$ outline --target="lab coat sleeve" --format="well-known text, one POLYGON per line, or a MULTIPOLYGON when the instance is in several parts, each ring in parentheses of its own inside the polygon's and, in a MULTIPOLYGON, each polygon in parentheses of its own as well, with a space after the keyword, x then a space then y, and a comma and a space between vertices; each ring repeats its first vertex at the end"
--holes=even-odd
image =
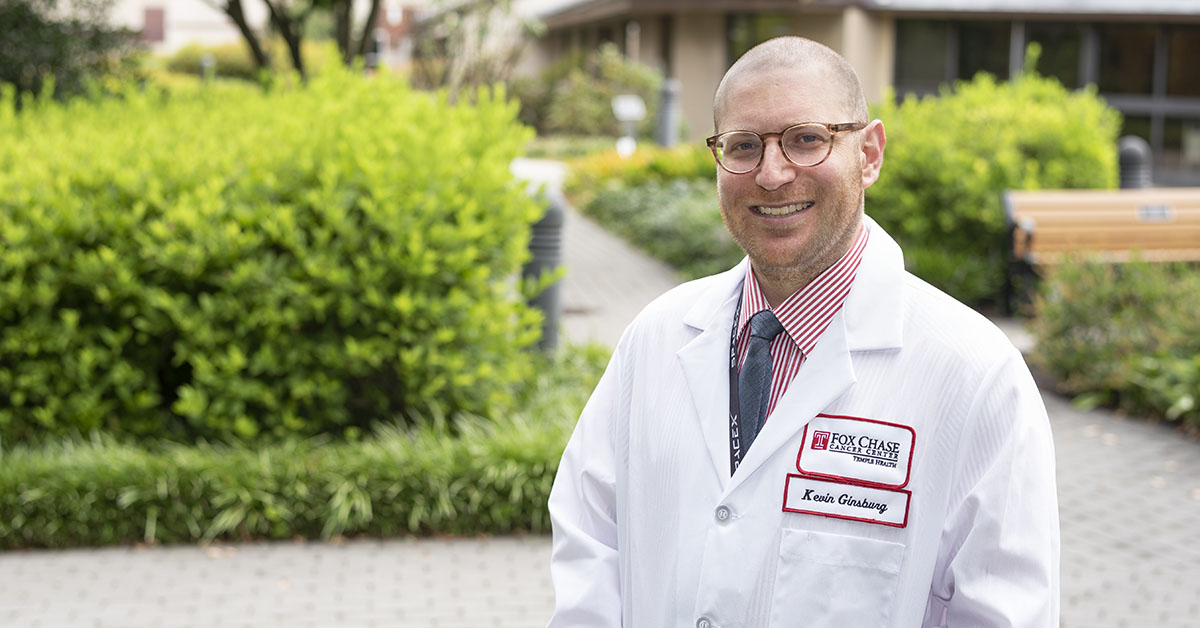
POLYGON ((625 403, 621 372, 621 357, 618 349, 585 407, 563 455, 549 499, 549 508, 553 530, 551 573, 555 594, 555 610, 547 628, 616 628, 622 625, 622 600, 620 591, 614 432, 625 403))
POLYGON ((987 626, 992 627, 1050 628, 1059 626, 1059 533, 1054 454, 1048 418, 1038 390, 1020 356, 1014 349, 985 379, 972 404, 960 443, 938 564, 941 579, 935 580, 929 625, 955 627, 987 626), (941 604, 943 612, 939 619, 935 610, 941 604))

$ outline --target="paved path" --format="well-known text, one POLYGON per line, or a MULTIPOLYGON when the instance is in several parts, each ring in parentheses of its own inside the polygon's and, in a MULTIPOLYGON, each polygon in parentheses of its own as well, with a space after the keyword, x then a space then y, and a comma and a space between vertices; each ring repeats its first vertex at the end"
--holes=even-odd
MULTIPOLYGON (((359 541, 344 543, 269 543, 228 546, 16 552, 0 553, 0 628, 19 627, 273 627, 520 628, 544 625, 553 601, 548 576, 549 539, 541 536, 487 539, 359 541)), ((1200 546, 1196 539, 1200 511, 1200 445, 1165 426, 1122 419, 1104 411, 1079 412, 1054 394, 1045 394, 1056 442, 1063 542, 1062 561, 1063 626, 1067 628, 1200 627, 1200 546)), ((564 331, 568 340, 614 343, 626 323, 645 303, 677 281, 670 271, 571 212, 565 231, 564 331)), ((1028 346, 1028 339, 1012 321, 1000 321, 1018 344, 1028 346)), ((525 163, 524 168, 554 176, 553 167, 525 163)))

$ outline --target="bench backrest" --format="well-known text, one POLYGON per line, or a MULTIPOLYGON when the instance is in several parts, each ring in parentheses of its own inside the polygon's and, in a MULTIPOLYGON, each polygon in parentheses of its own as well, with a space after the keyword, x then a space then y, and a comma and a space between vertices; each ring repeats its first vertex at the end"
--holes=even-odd
POLYGON ((1128 261, 1135 252, 1140 259, 1151 261, 1200 261, 1200 188, 1150 188, 1146 189, 1094 190, 1008 191, 1005 195, 1006 218, 1013 233, 1013 257, 1034 264, 1055 264, 1070 254, 1087 253, 1113 261, 1128 261))

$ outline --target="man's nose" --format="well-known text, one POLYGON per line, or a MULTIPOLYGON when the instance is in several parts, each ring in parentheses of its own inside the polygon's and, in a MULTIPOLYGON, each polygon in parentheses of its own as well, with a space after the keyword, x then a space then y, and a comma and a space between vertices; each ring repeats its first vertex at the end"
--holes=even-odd
POLYGON ((757 184, 768 191, 772 191, 779 188, 795 179, 797 167, 786 158, 778 141, 773 139, 764 142, 762 161, 755 178, 757 184))

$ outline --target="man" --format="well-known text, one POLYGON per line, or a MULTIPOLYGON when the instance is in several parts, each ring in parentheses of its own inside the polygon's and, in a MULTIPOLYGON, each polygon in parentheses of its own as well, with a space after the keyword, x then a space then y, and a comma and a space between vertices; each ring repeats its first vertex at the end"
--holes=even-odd
POLYGON ((551 628, 608 627, 666 628, 1001 626, 1058 626, 1058 529, 1053 452, 1045 410, 1021 356, 999 331, 980 316, 904 271, 900 249, 878 225, 864 217, 864 192, 879 176, 886 139, 881 120, 870 121, 858 78, 845 60, 824 46, 801 38, 777 38, 752 49, 730 68, 715 94, 713 148, 722 218, 749 259, 728 272, 682 285, 651 303, 626 330, 565 451, 549 502, 554 530, 552 572, 557 599, 551 628))

